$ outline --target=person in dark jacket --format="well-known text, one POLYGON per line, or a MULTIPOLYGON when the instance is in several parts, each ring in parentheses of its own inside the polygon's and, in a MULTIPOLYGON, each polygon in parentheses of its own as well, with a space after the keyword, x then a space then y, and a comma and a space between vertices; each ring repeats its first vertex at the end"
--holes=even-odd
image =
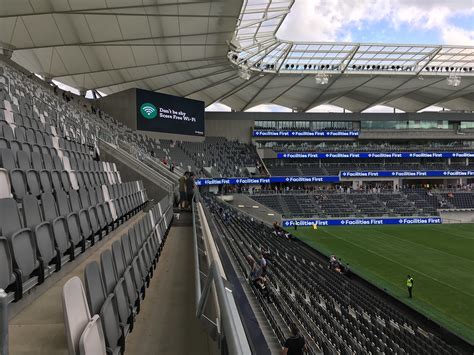
POLYGON ((194 181, 194 173, 192 172, 190 172, 186 180, 186 189, 188 206, 189 208, 192 204, 192 201, 194 193, 195 182, 194 181))
POLYGON ((283 346, 281 355, 303 355, 306 350, 306 343, 304 339, 300 334, 299 330, 295 323, 290 323, 289 328, 290 326, 291 336, 287 338, 283 346))

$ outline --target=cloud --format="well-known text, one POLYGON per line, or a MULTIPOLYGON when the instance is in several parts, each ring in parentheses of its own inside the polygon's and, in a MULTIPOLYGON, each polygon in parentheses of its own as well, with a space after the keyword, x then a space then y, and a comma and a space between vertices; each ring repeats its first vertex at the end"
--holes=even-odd
POLYGON ((291 109, 288 108, 283 106, 272 104, 264 104, 256 106, 255 106, 245 111, 248 112, 291 112, 291 109))
POLYGON ((221 103, 215 103, 206 107, 205 111, 211 111, 209 112, 215 111, 226 112, 230 112, 231 110, 232 109, 228 106, 221 103))
POLYGON ((352 39, 351 29, 361 29, 365 26, 380 22, 386 24, 390 29, 395 30, 405 26, 421 31, 435 31, 438 38, 434 38, 433 42, 452 44, 470 45, 474 44, 474 4, 473 0, 416 0, 297 0, 293 6, 292 10, 283 23, 278 33, 279 38, 297 41, 346 41, 352 39), (471 25, 466 28, 456 22, 458 16, 467 16, 467 23, 471 25))
MULTIPOLYGON (((337 113, 341 113, 345 110, 343 108, 333 105, 328 104, 325 104, 314 107, 306 112, 322 112, 326 113, 327 112, 337 113)), ((346 112, 351 112, 347 110, 346 110, 346 112)))
MULTIPOLYGON (((387 106, 383 105, 375 105, 363 111, 365 113, 393 113, 395 108, 387 106)), ((395 111, 397 112, 401 112, 403 111, 397 110, 395 111)))

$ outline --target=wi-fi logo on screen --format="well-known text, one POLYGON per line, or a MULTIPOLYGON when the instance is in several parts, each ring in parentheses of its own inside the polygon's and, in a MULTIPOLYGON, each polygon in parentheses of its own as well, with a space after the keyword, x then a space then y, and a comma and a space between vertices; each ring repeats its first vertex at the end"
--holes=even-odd
POLYGON ((143 103, 140 108, 140 112, 143 117, 147 119, 153 119, 157 116, 157 112, 158 113, 156 108, 153 104, 149 103, 143 103))

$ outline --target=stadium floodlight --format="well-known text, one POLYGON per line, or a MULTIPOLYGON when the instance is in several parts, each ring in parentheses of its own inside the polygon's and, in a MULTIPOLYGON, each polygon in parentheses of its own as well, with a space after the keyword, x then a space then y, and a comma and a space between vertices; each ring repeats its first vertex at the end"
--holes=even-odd
POLYGON ((315 77, 315 81, 317 85, 324 85, 328 84, 329 80, 329 76, 327 74, 323 73, 318 73, 315 77))
POLYGON ((251 74, 248 68, 242 67, 240 67, 238 71, 238 76, 244 80, 250 80, 251 76, 251 74))
POLYGON ((447 81, 447 85, 455 87, 458 87, 461 83, 461 77, 454 73, 452 73, 448 76, 447 81))

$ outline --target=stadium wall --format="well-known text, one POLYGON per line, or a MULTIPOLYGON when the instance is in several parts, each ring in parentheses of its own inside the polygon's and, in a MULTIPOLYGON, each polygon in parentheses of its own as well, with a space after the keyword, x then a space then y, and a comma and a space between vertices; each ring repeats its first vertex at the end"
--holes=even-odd
POLYGON ((99 108, 113 117, 118 121, 122 123, 131 129, 135 131, 137 127, 136 122, 136 98, 135 89, 133 88, 127 90, 103 97, 97 100, 97 105, 99 108))
POLYGON ((445 224, 462 223, 474 223, 474 211, 440 211, 440 216, 445 224))
MULTIPOLYGON (((242 142, 249 143, 252 139, 251 134, 255 120, 294 121, 349 121, 355 123, 354 129, 360 128, 360 121, 429 121, 438 120, 461 121, 474 121, 474 115, 460 112, 434 112, 412 113, 311 113, 280 112, 206 112, 206 136, 223 136, 230 139, 236 139, 242 142)), ((359 139, 391 139, 395 138, 406 139, 407 130, 394 131, 396 130, 362 130, 359 139)), ((421 131, 417 130, 410 133, 410 138, 418 138, 461 139, 464 137, 458 135, 454 129, 451 133, 445 130, 431 130, 421 131)))

